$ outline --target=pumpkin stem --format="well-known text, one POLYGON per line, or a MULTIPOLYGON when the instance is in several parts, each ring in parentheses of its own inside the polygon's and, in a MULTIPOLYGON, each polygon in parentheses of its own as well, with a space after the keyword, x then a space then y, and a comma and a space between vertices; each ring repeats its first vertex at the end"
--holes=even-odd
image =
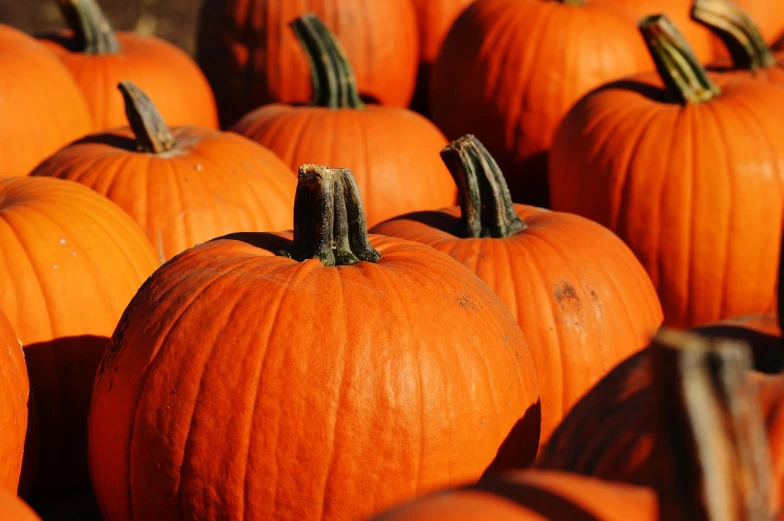
POLYGON ((567 5, 575 6, 579 6, 584 5, 584 0, 554 0, 558 3, 561 3, 567 5))
POLYGON ((365 106, 359 95, 354 74, 343 48, 339 41, 315 14, 307 13, 294 20, 290 25, 301 45, 309 61, 311 70, 313 97, 312 103, 317 106, 336 109, 341 108, 360 109, 365 106))
POLYGON ((461 210, 461 216, 456 234, 465 238, 476 238, 485 237, 500 238, 507 237, 524 229, 525 225, 516 214, 510 193, 502 172, 496 161, 481 142, 474 135, 466 135, 452 142, 441 151, 441 157, 452 175, 458 188, 461 210))
POLYGON ((144 152, 158 154, 172 150, 175 146, 176 142, 163 118, 147 95, 132 82, 124 81, 117 85, 124 98, 126 115, 137 142, 137 150, 144 152))
POLYGON ((663 330, 656 337, 651 346, 653 385, 659 429, 653 458, 659 468, 659 519, 673 521, 770 521, 772 470, 768 442, 756 388, 745 376, 752 366, 750 349, 744 343, 726 340, 710 339, 693 334, 663 330))
POLYGON ((108 20, 95 0, 57 0, 58 5, 67 23, 73 31, 82 52, 89 55, 104 54, 113 54, 121 52, 121 46, 108 20))
POLYGON ((707 27, 722 40, 730 53, 735 69, 753 70, 762 67, 770 67, 775 65, 775 60, 773 56, 757 26, 745 11, 733 2, 726 0, 695 0, 691 15, 693 19, 707 27))
POLYGON ((685 39, 675 25, 665 15, 654 15, 643 18, 639 24, 639 28, 646 42, 660 76, 670 96, 679 103, 698 103, 707 101, 719 95, 721 91, 717 85, 710 79, 705 69, 699 62, 685 39))
POLYGON ((304 165, 299 168, 298 182, 294 205, 294 238, 291 250, 280 252, 281 255, 300 261, 311 259, 319 259, 325 267, 351 265, 360 261, 377 262, 382 255, 370 245, 366 220, 358 188, 351 172, 347 169, 336 169, 315 165, 304 165))

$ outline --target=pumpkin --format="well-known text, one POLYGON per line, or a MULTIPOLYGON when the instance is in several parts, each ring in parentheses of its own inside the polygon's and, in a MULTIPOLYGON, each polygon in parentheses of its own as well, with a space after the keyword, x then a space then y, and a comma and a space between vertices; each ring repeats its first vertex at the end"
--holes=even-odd
POLYGON ((159 269, 130 302, 97 373, 89 419, 89 464, 98 502, 107 521, 165 519, 324 520, 360 520, 395 503, 442 487, 475 481, 486 469, 527 464, 537 451, 540 418, 535 372, 524 336, 506 308, 476 276, 450 257, 418 243, 375 235, 369 236, 356 184, 349 171, 305 164, 300 170, 294 209, 294 232, 237 234, 214 240, 184 252, 159 269))
POLYGON ((0 304, 24 347, 30 381, 34 389, 40 429, 40 452, 36 483, 41 488, 66 488, 86 477, 86 420, 93 377, 108 340, 123 310, 137 289, 158 265, 154 251, 141 229, 116 205, 90 189, 73 182, 42 177, 0 178, 0 279, 3 285, 0 304))
POLYGON ((632 353, 645 348, 662 321, 662 311, 655 291, 645 271, 629 249, 607 229, 581 217, 512 203, 502 172, 487 150, 477 138, 469 134, 447 146, 441 153, 457 184, 462 205, 441 210, 408 214, 377 225, 371 232, 421 242, 450 255, 465 265, 486 282, 512 312, 530 344, 537 374, 547 376, 540 379, 539 390, 542 402, 542 431, 540 439, 543 443, 571 406, 609 370, 632 353))
POLYGON ((92 125, 86 102, 74 80, 60 61, 34 39, 10 27, 0 24, 0 67, 3 71, 0 80, 0 106, 3 110, 4 123, 0 132, 0 165, 2 176, 23 176, 28 174, 38 163, 70 142, 91 132, 92 125))
POLYGON ((684 329, 734 316, 771 311, 775 303, 775 286, 784 196, 784 142, 770 138, 784 132, 784 93, 779 86, 751 79, 728 82, 720 88, 699 64, 676 28, 665 17, 651 17, 640 24, 659 67, 659 75, 636 77, 604 87, 583 98, 569 113, 556 134, 550 158, 550 185, 554 210, 577 213, 610 228, 627 243, 651 276, 663 306, 665 324, 684 329))
POLYGON ((709 66, 710 70, 723 76, 720 81, 733 81, 738 78, 753 77, 780 85, 784 85, 784 56, 775 56, 767 45, 759 29, 751 18, 735 4, 728 0, 695 0, 692 15, 694 19, 703 24, 722 40, 732 59, 719 59, 709 66))
POLYGON ((29 506, 13 494, 0 488, 0 517, 6 521, 42 521, 29 506))
POLYGON ((301 164, 336 164, 351 169, 357 180, 367 212, 369 226, 407 212, 455 204, 456 191, 448 172, 435 153, 448 143, 436 127, 422 116, 405 109, 364 104, 359 97, 353 77, 353 73, 340 44, 316 16, 306 15, 293 22, 292 26, 311 60, 315 97, 310 106, 268 105, 250 113, 231 129, 257 142, 276 153, 294 170, 301 164))
MULTIPOLYGON (((765 42, 772 45, 779 38, 784 36, 784 3, 774 0, 732 0, 732 2, 745 12, 758 27, 765 42)), ((714 38, 714 56, 719 59, 725 58, 730 54, 720 38, 714 38)))
POLYGON ((22 348, 6 316, 0 310, 0 488, 16 495, 19 485, 26 437, 28 417, 28 401, 30 387, 22 348))
POLYGON ((291 202, 295 193, 296 178, 293 172, 272 152, 237 134, 190 126, 170 130, 148 97, 130 81, 120 83, 131 128, 112 131, 88 137, 62 150, 40 165, 32 174, 76 181, 90 187, 115 202, 143 228, 155 247, 161 262, 198 243, 235 231, 261 231, 281 229, 291 225, 292 217, 291 202))
MULTIPOLYGON (((666 332, 660 335, 652 348, 656 386, 655 399, 641 412, 653 418, 658 436, 654 449, 658 466, 649 473, 650 489, 554 471, 529 470, 489 477, 476 485, 443 493, 406 505, 379 517, 374 521, 641 521, 654 520, 669 521, 770 520, 781 504, 770 484, 770 454, 764 441, 763 419, 755 400, 755 390, 743 377, 749 354, 733 342, 714 343, 666 332)), ((587 441, 583 433, 574 433, 583 442, 587 441)))
POLYGON ((665 14, 680 28, 695 54, 700 61, 710 61, 714 56, 714 39, 708 31, 689 17, 695 0, 602 0, 607 4, 621 10, 631 17, 636 22, 647 16, 657 14, 665 14))
POLYGON ((190 124, 213 128, 218 124, 215 100, 206 78, 189 56, 179 48, 161 39, 141 36, 130 32, 116 34, 95 0, 56 0, 71 30, 39 35, 39 40, 55 53, 71 72, 86 97, 95 127, 99 131, 125 126, 126 122, 122 99, 115 94, 116 85, 122 80, 133 80, 155 100, 162 114, 171 125, 190 124))
POLYGON ((429 114, 428 97, 432 66, 437 57, 444 39, 453 22, 462 11, 476 0, 413 0, 418 22, 420 49, 420 65, 412 107, 425 114, 429 114))
POLYGON ((545 207, 549 205, 547 182, 547 156, 555 129, 569 109, 582 95, 607 82, 628 75, 652 69, 652 63, 632 20, 617 9, 594 0, 477 0, 460 15, 448 33, 434 67, 431 92, 431 118, 451 140, 471 132, 482 140, 508 175, 507 181, 515 201, 545 207))
POLYGON ((352 62, 356 68, 358 87, 362 94, 384 105, 407 107, 414 91, 419 54, 416 16, 410 0, 378 0, 354 2, 333 0, 205 0, 202 7, 197 44, 197 60, 212 84, 218 101, 223 125, 228 126, 253 109, 269 103, 303 103, 312 98, 309 65, 288 27, 291 21, 307 13, 315 13, 345 44, 352 62))

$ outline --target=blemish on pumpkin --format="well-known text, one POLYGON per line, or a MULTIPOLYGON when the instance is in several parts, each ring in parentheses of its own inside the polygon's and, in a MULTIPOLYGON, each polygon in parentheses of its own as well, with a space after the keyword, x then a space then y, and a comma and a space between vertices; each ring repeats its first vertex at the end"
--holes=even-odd
POLYGON ((65 238, 61 238, 59 241, 60 246, 61 245, 65 245, 66 244, 66 240, 65 238))
POLYGON ((565 300, 574 299, 579 303, 580 300, 573 286, 566 280, 562 280, 561 284, 556 283, 554 293, 556 300, 561 304, 563 304, 565 300))
POLYGON ((463 308, 469 310, 476 312, 477 310, 477 306, 469 296, 463 295, 457 297, 458 304, 463 308))
POLYGON ((203 166, 200 164, 196 164, 195 166, 195 170, 198 172, 202 172, 203 170, 203 166))
POLYGON ((585 339, 586 331, 584 313, 581 300, 574 287, 569 281, 563 279, 554 285, 554 296, 559 308, 556 317, 557 322, 566 326, 572 329, 578 334, 583 342, 585 339))

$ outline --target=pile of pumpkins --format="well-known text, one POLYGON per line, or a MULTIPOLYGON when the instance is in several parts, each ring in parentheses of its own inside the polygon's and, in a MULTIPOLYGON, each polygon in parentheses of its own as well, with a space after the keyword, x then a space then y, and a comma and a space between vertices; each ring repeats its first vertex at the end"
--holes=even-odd
POLYGON ((160 39, 115 31, 96 0, 54 0, 69 30, 32 36, 0 24, 0 352, 0 519, 11 521, 534 521, 784 521, 784 292, 782 252, 784 206, 784 1, 766 0, 205 0, 201 7, 197 60, 160 39))

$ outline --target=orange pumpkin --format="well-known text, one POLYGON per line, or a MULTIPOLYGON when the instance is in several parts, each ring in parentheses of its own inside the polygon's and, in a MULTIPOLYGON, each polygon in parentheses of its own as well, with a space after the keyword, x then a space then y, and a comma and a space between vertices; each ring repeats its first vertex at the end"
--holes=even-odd
POLYGON ((465 8, 476 0, 413 0, 416 11, 419 31, 420 51, 420 65, 412 107, 425 114, 429 114, 428 97, 432 66, 437 57, 446 34, 457 17, 465 8))
POLYGON ((36 482, 42 487, 64 487, 86 477, 86 419, 93 376, 111 334, 124 308, 137 289, 159 264, 153 250, 140 228, 121 209, 99 194, 79 184, 51 178, 24 177, 0 179, 0 277, 3 287, 0 304, 24 346, 30 381, 34 389, 40 428, 40 454, 36 482))
POLYGON ((513 205, 502 174, 497 164, 478 139, 469 135, 454 142, 440 153, 458 185, 461 206, 405 215, 375 226, 371 232, 425 243, 455 258, 484 280, 513 313, 531 346, 537 374, 547 376, 538 382, 542 404, 542 431, 540 439, 543 443, 571 406, 609 370, 632 353, 645 347, 662 322, 662 312, 655 290, 643 268, 626 245, 609 231, 593 222, 575 215, 548 211, 531 206, 513 205))
MULTIPOLYGON (((657 466, 647 474, 650 489, 554 471, 529 470, 486 479, 476 485, 443 493, 406 505, 379 517, 375 521, 643 521, 716 521, 720 520, 769 521, 780 506, 780 499, 770 483, 770 454, 764 440, 763 420, 755 399, 755 388, 741 377, 748 360, 747 353, 734 343, 712 344, 686 336, 679 337, 670 333, 660 336, 652 349, 656 384, 655 398, 641 413, 652 417, 658 435, 655 450, 657 466)), ((579 442, 591 442, 583 433, 574 433, 579 442)))
POLYGON ((3 109, 3 123, 0 136, 0 168, 3 176, 23 176, 28 174, 38 163, 70 142, 89 133, 93 128, 85 100, 78 87, 62 63, 34 39, 8 26, 0 25, 0 66, 3 72, 0 76, 0 105, 3 109))
POLYGON ((293 28, 311 60, 315 95, 311 106, 268 105, 249 114, 231 129, 261 144, 278 154, 292 169, 307 163, 336 164, 351 169, 356 177, 367 211, 367 218, 370 225, 407 212, 455 204, 456 191, 448 172, 435 153, 448 143, 439 130, 425 118, 406 109, 363 104, 356 90, 352 71, 340 44, 316 17, 309 15, 294 21, 293 28))
MULTIPOLYGON (((732 2, 742 9, 758 27, 766 43, 773 44, 779 38, 784 36, 784 3, 777 0, 732 0, 732 2)), ((729 53, 720 38, 714 38, 714 56, 719 59, 727 57, 729 53)))
POLYGON ((155 100, 162 114, 171 125, 191 124, 211 128, 218 126, 217 110, 213 94, 203 74, 187 54, 176 46, 157 38, 140 36, 130 32, 115 34, 95 0, 56 0, 72 30, 42 35, 38 38, 60 58, 76 79, 87 100, 96 130, 100 131, 125 126, 126 122, 122 99, 116 95, 116 85, 123 80, 133 80, 155 100))
POLYGON ((617 9, 595 0, 478 0, 461 14, 447 36, 434 66, 431 95, 432 119, 451 140, 467 133, 473 133, 482 140, 508 175, 507 181, 515 201, 545 207, 549 205, 547 186, 547 156, 555 129, 569 109, 582 95, 606 82, 653 68, 633 21, 617 9))
POLYGON ((288 28, 291 21, 307 13, 315 13, 344 42, 357 73, 357 84, 361 93, 383 105, 408 106, 414 90, 419 54, 419 47, 415 12, 409 0, 378 0, 354 2, 339 0, 207 0, 203 3, 198 39, 197 60, 211 82, 217 97, 223 125, 228 127, 249 111, 268 103, 305 103, 312 97, 308 62, 288 28))
POLYGON ((28 403, 30 387, 22 347, 5 315, 0 310, 0 488, 16 495, 19 486, 28 420, 28 403))
POLYGON ((42 521, 29 506, 16 496, 4 490, 0 489, 0 517, 5 521, 42 521))
POLYGON ((708 67, 713 72, 720 73, 722 82, 734 81, 739 78, 752 77, 780 85, 784 85, 784 56, 775 56, 766 43, 759 29, 752 19, 734 3, 729 0, 695 0, 692 15, 694 19, 703 24, 721 39, 724 45, 728 49, 731 59, 718 59, 708 67))
POLYGON ((290 226, 292 219, 291 203, 297 182, 294 173, 272 152, 237 134, 187 126, 170 130, 148 97, 132 83, 124 82, 119 86, 125 98, 131 129, 122 129, 88 137, 64 149, 40 165, 32 174, 76 181, 90 187, 115 202, 143 228, 155 247, 162 263, 195 244, 232 232, 277 230, 290 226))
POLYGON ((664 14, 674 22, 682 31, 698 59, 704 62, 714 58, 714 39, 709 31, 702 27, 690 18, 694 0, 599 0, 622 11, 632 18, 635 23, 648 15, 664 14))
POLYGON ((626 242, 645 267, 655 285, 664 310, 665 324, 685 328, 740 315, 771 311, 775 303, 775 286, 784 196, 784 142, 770 138, 784 133, 784 92, 779 86, 751 79, 727 83, 719 88, 693 56, 678 30, 665 18, 653 17, 642 22, 642 29, 660 68, 660 76, 640 76, 609 85, 583 98, 567 115, 555 138, 550 159, 550 180, 553 209, 580 214, 610 228, 626 242))
POLYGON ((165 264, 142 288, 126 310, 97 373, 89 419, 89 463, 100 507, 107 520, 194 519, 209 521, 233 518, 249 521, 295 519, 301 521, 359 520, 397 502, 441 487, 476 481, 489 466, 525 465, 536 453, 540 420, 535 371, 523 334, 498 298, 466 268, 448 256, 415 242, 368 234, 357 187, 348 170, 303 165, 294 206, 294 233, 232 235, 197 246, 165 264))

